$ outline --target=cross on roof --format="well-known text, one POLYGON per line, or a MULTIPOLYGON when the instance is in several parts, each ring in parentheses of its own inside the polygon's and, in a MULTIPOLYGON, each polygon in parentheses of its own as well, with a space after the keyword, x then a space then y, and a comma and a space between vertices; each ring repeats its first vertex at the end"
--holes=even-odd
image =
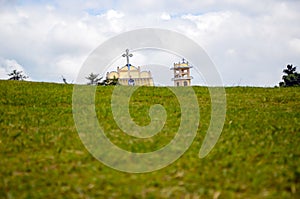
POLYGON ((129 55, 129 49, 126 49, 124 54, 122 56, 127 58, 127 65, 129 69, 130 66, 129 61, 129 57, 130 57, 134 56, 130 53, 129 55))

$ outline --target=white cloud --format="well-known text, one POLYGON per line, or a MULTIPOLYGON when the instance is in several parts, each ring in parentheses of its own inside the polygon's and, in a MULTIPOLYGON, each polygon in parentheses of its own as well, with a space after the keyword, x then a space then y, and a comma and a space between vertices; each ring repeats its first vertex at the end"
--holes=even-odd
POLYGON ((232 13, 227 11, 225 12, 215 12, 199 15, 194 15, 190 14, 184 15, 183 14, 182 19, 186 19, 191 21, 195 23, 199 32, 205 32, 209 31, 210 33, 213 32, 220 30, 220 25, 221 27, 222 23, 229 19, 232 15, 232 13))
POLYGON ((113 10, 108 10, 105 14, 101 15, 104 16, 108 19, 106 20, 117 19, 124 17, 124 14, 120 12, 113 10))
MULTIPOLYGON (((300 31, 296 24, 298 23, 296 19, 300 19, 299 14, 295 13, 292 8, 289 13, 284 6, 280 4, 268 9, 273 11, 254 16, 244 14, 239 12, 225 11, 216 12, 199 15, 185 15, 183 18, 191 21, 195 24, 189 28, 186 34, 188 34, 204 46, 215 63, 222 75, 226 85, 236 85, 236 82, 241 82, 242 85, 252 85, 271 86, 276 84, 280 81, 282 68, 292 60, 300 62, 299 58, 295 58, 295 47, 292 45, 288 46, 291 37, 300 31)), ((294 44, 298 42, 291 42, 294 44)))
POLYGON ((24 70, 23 66, 20 65, 16 60, 10 59, 5 59, 0 57, 0 79, 9 79, 8 74, 14 70, 21 71, 22 71, 25 76, 26 74, 24 70))
POLYGON ((247 85, 275 85, 280 81, 282 70, 286 63, 300 64, 299 55, 300 15, 298 11, 300 7, 300 1, 268 0, 254 2, 250 0, 235 1, 229 0, 218 1, 214 0, 204 1, 193 0, 188 2, 180 0, 153 1, 149 0, 143 1, 101 1, 95 0, 87 1, 79 0, 75 1, 67 0, 43 2, 44 3, 8 1, 0 1, 0 52, 0 56, 17 60, 34 80, 47 81, 57 81, 63 75, 70 79, 75 79, 76 73, 90 52, 107 39, 124 31, 146 27, 166 28, 180 32, 190 37, 203 46, 218 68, 226 85, 232 85, 238 82, 247 85))
POLYGON ((164 12, 164 14, 163 12, 160 18, 163 20, 170 20, 171 18, 171 16, 167 13, 164 12))
POLYGON ((292 51, 293 51, 297 54, 300 55, 300 38, 294 38, 290 40, 289 45, 292 51))

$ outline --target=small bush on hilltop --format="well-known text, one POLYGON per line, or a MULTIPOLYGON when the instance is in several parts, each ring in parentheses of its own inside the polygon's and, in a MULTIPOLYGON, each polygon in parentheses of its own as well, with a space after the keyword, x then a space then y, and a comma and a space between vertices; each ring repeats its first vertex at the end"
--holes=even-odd
POLYGON ((28 76, 24 75, 23 76, 23 71, 21 71, 13 70, 12 72, 7 75, 10 77, 8 80, 24 80, 28 78, 28 76))

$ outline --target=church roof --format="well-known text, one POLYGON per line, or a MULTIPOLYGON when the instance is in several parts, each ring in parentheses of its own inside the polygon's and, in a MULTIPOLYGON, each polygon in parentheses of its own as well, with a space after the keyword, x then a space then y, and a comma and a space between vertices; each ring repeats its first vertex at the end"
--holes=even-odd
MULTIPOLYGON (((124 66, 121 68, 120 67, 120 71, 124 72, 122 71, 128 71, 128 66, 126 65, 124 66)), ((130 65, 130 71, 138 70, 138 68, 132 65, 130 65)))

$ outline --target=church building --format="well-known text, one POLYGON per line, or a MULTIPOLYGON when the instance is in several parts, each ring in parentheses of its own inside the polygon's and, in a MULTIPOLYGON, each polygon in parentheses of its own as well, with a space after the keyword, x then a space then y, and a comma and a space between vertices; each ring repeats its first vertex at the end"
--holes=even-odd
MULTIPOLYGON (((130 64, 129 62, 129 58, 133 56, 130 52, 129 54, 129 49, 126 49, 125 53, 122 56, 127 59, 127 64, 121 68, 119 67, 118 66, 116 71, 107 72, 106 77, 107 81, 109 79, 118 79, 118 81, 120 85, 139 86, 154 86, 154 84, 152 76, 150 71, 142 71, 140 66, 136 67, 130 64)), ((190 69, 194 67, 189 64, 189 62, 182 58, 182 62, 174 63, 172 68, 170 69, 174 71, 172 81, 174 82, 174 86, 191 86, 191 81, 193 78, 190 74, 190 69)))
POLYGON ((136 67, 131 65, 128 67, 129 66, 125 66, 121 68, 117 67, 117 71, 107 72, 106 77, 106 79, 109 79, 118 78, 119 83, 122 85, 128 85, 147 86, 154 86, 153 77, 152 79, 151 72, 149 71, 141 71, 141 70, 140 66, 136 67))
POLYGON ((154 86, 153 77, 152 79, 151 72, 149 71, 141 71, 141 70, 140 66, 136 67, 131 65, 129 62, 129 57, 130 57, 134 56, 130 53, 129 54, 129 49, 126 49, 125 53, 121 56, 126 57, 127 61, 126 65, 122 67, 117 67, 117 71, 107 72, 106 77, 106 79, 112 79, 117 78, 120 85, 128 85, 135 86, 133 85, 140 86, 154 86))

